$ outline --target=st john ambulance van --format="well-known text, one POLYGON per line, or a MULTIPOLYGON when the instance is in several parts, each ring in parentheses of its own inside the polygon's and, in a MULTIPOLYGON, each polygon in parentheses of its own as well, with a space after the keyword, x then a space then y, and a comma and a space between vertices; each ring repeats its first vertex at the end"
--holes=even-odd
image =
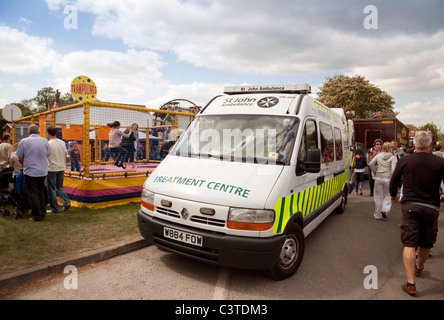
POLYGON ((168 155, 144 183, 138 220, 139 229, 143 237, 159 247, 202 261, 225 267, 265 270, 275 279, 284 279, 295 273, 303 259, 305 238, 332 212, 343 213, 351 187, 352 143, 353 127, 349 126, 342 109, 331 109, 310 96, 311 89, 308 84, 292 85, 240 86, 225 87, 224 94, 213 98, 200 112, 170 150, 168 155))

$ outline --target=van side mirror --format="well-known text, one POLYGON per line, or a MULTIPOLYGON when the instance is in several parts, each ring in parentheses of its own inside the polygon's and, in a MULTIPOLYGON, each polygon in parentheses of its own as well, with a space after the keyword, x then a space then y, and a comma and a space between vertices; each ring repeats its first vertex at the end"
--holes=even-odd
POLYGON ((319 149, 308 149, 307 151, 306 160, 298 160, 297 171, 298 172, 305 171, 303 172, 312 173, 318 173, 320 172, 321 164, 321 150, 319 149))

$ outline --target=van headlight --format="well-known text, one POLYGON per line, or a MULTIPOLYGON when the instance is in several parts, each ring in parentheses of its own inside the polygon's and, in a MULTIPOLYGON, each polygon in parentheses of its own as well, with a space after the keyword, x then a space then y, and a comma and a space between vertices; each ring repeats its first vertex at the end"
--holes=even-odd
POLYGON ((150 211, 154 212, 154 200, 155 194, 149 191, 144 188, 142 191, 141 200, 141 206, 149 210, 150 211))
POLYGON ((275 210, 262 210, 250 209, 234 208, 230 208, 228 219, 227 227, 230 229, 246 230, 263 231, 270 229, 274 225, 275 215, 275 210))

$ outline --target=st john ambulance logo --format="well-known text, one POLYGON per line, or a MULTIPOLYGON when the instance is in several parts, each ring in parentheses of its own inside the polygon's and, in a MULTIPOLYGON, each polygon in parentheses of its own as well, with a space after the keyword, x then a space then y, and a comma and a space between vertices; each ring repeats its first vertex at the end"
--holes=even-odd
POLYGON ((264 108, 270 108, 275 106, 279 103, 279 99, 275 97, 267 97, 260 99, 257 103, 259 107, 264 108))

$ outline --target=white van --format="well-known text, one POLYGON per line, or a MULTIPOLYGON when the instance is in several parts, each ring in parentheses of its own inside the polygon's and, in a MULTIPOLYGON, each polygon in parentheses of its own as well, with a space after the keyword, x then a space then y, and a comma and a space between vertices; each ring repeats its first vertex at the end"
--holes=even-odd
POLYGON ((343 212, 351 189, 351 161, 353 157, 351 147, 352 127, 349 127, 342 109, 330 109, 309 95, 311 89, 308 84, 295 85, 251 86, 225 87, 224 95, 215 97, 202 109, 164 159, 145 182, 141 200, 141 209, 138 213, 138 224, 142 236, 157 246, 203 261, 226 267, 265 270, 275 279, 283 279, 294 274, 303 259, 305 238, 332 212, 343 212))

